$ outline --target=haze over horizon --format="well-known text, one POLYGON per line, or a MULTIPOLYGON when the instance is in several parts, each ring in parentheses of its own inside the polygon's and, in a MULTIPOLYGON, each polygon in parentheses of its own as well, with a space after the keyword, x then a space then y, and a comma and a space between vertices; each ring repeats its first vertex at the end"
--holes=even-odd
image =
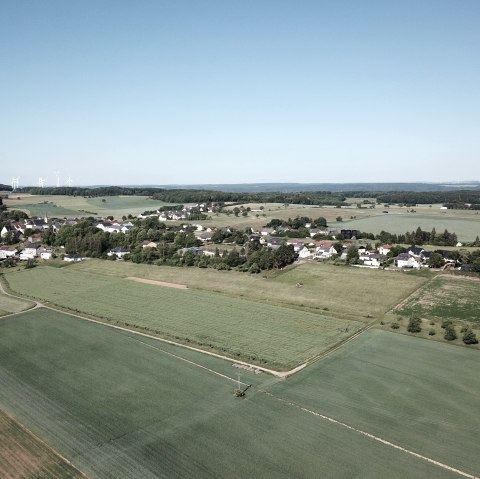
POLYGON ((480 175, 480 1, 407 1, 396 4, 380 1, 334 3, 323 1, 289 2, 285 0, 235 3, 225 2, 87 1, 75 3, 54 0, 46 2, 4 2, 0 7, 1 110, 0 121, 0 183, 10 183, 11 176, 20 177, 20 185, 37 185, 39 176, 46 179, 45 187, 56 185, 55 171, 59 171, 62 186, 70 175, 74 185, 113 184, 177 184, 423 182, 476 181, 480 175))

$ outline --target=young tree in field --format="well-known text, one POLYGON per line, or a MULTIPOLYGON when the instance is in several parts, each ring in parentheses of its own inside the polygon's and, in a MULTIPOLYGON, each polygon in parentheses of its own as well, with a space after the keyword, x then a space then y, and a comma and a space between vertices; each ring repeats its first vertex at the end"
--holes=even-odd
POLYGON ((451 341, 457 339, 457 335, 453 325, 452 326, 451 324, 446 327, 445 328, 444 339, 451 341))
POLYGON ((412 316, 409 321, 407 328, 407 332, 408 331, 412 333, 417 333, 421 332, 421 319, 417 317, 412 316))
POLYGON ((462 339, 465 344, 477 344, 478 342, 478 340, 474 331, 470 329, 467 329, 464 333, 462 339))

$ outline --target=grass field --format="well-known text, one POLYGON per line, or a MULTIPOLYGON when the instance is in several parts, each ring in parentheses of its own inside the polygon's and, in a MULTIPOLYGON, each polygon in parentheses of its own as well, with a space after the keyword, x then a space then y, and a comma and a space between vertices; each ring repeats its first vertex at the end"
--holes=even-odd
POLYGON ((422 276, 390 271, 380 271, 341 267, 326 264, 310 263, 266 276, 242 274, 232 271, 218 271, 209 269, 166 267, 119 262, 110 262, 99 260, 91 260, 68 267, 73 270, 120 277, 133 276, 162 281, 185 284, 192 289, 220 292, 229 296, 240 297, 269 304, 289 306, 340 318, 365 321, 371 318, 380 316, 424 283, 428 279, 422 276), (298 282, 305 284, 302 288, 295 287, 298 282))
POLYGON ((423 318, 440 320, 447 319, 454 321, 461 320, 480 324, 480 281, 478 278, 462 277, 444 274, 438 276, 410 297, 408 301, 399 308, 396 312, 405 316, 417 315, 423 318))
POLYGON ((358 321, 350 321, 304 311, 232 297, 212 292, 187 289, 183 290, 138 283, 127 279, 84 272, 71 268, 35 267, 37 268, 9 273, 5 276, 10 286, 15 292, 45 301, 123 325, 145 328, 167 338, 189 343, 233 357, 250 361, 275 369, 289 369, 318 354, 353 334, 364 325, 358 321))
POLYGON ((431 231, 434 227, 437 232, 442 232, 446 229, 451 232, 455 232, 460 241, 474 241, 477 235, 480 235, 480 215, 467 215, 460 212, 455 212, 447 215, 416 213, 412 214, 398 213, 383 214, 364 218, 359 218, 338 223, 334 223, 329 226, 340 228, 357 229, 361 231, 377 234, 383 230, 391 233, 402 234, 408 231, 416 230, 420 226, 422 230, 431 231))
POLYGON ((55 195, 50 196, 36 195, 22 195, 19 200, 11 194, 11 198, 3 201, 10 209, 20 209, 26 211, 35 216, 43 216, 46 214, 51 217, 78 216, 114 216, 117 220, 129 214, 136 215, 142 213, 146 210, 152 210, 167 204, 144 196, 112 196, 91 198, 55 195))
POLYGON ((0 478, 5 479, 48 478, 66 479, 71 478, 85 478, 80 472, 70 465, 60 457, 51 449, 40 440, 27 431, 14 420, 0 410, 0 478))
POLYGON ((234 382, 211 371, 236 377, 236 372, 227 362, 150 340, 134 338, 133 333, 122 332, 42 309, 0 320, 0 406, 57 449, 90 478, 200 478, 223 477, 302 478, 323 477, 334 478, 367 477, 373 479, 416 477, 455 478, 456 474, 340 425, 324 420, 308 411, 330 415, 339 420, 471 473, 480 471, 480 453, 477 438, 480 416, 464 414, 476 410, 480 384, 478 375, 467 374, 478 365, 476 352, 425 342, 417 348, 416 339, 380 332, 366 333, 325 360, 284 382, 275 382, 271 377, 242 372, 242 381, 255 383, 244 400, 233 397, 234 382), (183 357, 208 367, 210 371, 178 358, 183 357))
POLYGON ((26 310, 34 306, 34 303, 26 300, 22 300, 15 298, 2 294, 0 294, 0 317, 8 314, 21 312, 26 310))

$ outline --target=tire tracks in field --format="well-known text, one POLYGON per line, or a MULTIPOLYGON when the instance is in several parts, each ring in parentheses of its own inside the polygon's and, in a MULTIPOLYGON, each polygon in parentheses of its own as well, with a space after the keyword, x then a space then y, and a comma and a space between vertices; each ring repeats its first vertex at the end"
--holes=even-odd
POLYGON ((397 450, 421 460, 427 462, 443 469, 469 479, 480 479, 480 476, 474 475, 461 470, 426 456, 407 448, 405 448, 386 439, 363 430, 316 411, 307 408, 295 402, 276 396, 272 393, 263 389, 257 387, 256 389, 267 396, 286 405, 297 409, 303 412, 314 416, 320 419, 358 434, 397 450))

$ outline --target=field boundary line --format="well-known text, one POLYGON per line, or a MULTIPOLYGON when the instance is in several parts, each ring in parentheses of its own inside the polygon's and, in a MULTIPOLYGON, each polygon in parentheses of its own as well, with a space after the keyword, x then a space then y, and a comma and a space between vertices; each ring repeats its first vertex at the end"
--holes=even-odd
POLYGON ((315 416, 334 424, 355 432, 378 442, 385 445, 411 455, 417 458, 469 479, 480 479, 480 477, 463 471, 436 460, 428 457, 389 441, 379 436, 372 434, 328 416, 304 407, 291 401, 278 397, 267 391, 260 389, 261 392, 279 401, 296 408, 304 412, 315 416))
POLYGON ((230 377, 217 371, 211 369, 207 367, 188 359, 182 357, 149 344, 144 342, 139 339, 130 337, 130 339, 134 340, 150 348, 164 353, 175 358, 186 362, 209 372, 236 383, 242 384, 249 387, 249 384, 230 377))
POLYGON ((79 469, 69 460, 48 444, 42 439, 34 433, 28 428, 8 413, 3 409, 0 409, 1 412, 12 421, 21 429, 30 436, 35 439, 43 445, 55 455, 64 461, 73 468, 83 477, 86 479, 89 477, 79 469))

